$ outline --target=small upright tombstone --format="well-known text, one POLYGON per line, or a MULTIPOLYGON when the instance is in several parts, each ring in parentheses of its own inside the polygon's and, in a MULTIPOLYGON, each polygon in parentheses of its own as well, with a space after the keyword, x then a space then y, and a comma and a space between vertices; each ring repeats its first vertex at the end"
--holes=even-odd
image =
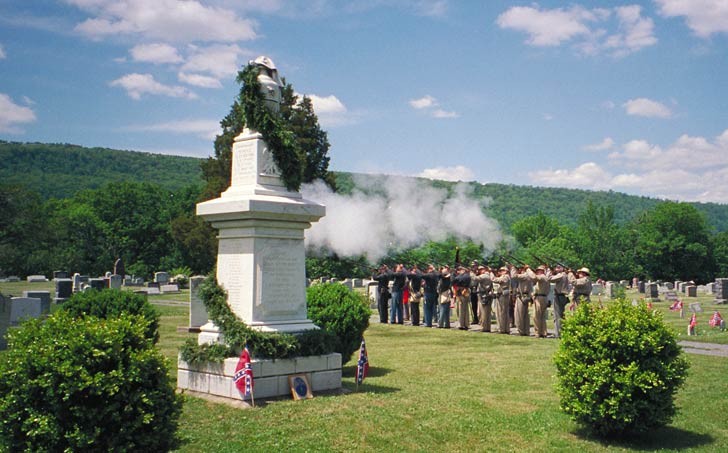
POLYGON ((717 288, 714 303, 719 304, 723 304, 728 303, 728 278, 720 278, 716 279, 716 283, 715 287, 717 288))
POLYGON ((42 314, 42 301, 38 298, 14 297, 11 300, 10 326, 15 326, 20 324, 24 320, 32 318, 39 318, 42 314))
POLYGON ((687 285, 685 289, 687 297, 697 297, 697 287, 693 285, 687 285))
POLYGON ((154 276, 154 282, 159 284, 160 285, 166 285, 169 281, 169 274, 166 272, 156 272, 154 276))
POLYGON ((119 258, 115 261, 113 269, 113 274, 115 274, 124 277, 126 274, 125 266, 123 261, 122 258, 119 258))
POLYGON ((659 294, 658 287, 657 283, 649 283, 646 288, 647 294, 652 301, 658 301, 659 299, 659 294))
POLYGON ((55 285, 56 295, 54 301, 57 303, 61 303, 71 297, 73 292, 73 280, 66 278, 64 279, 56 279, 55 285))
POLYGON ((9 299, 6 299, 0 292, 0 350, 7 349, 7 344, 5 339, 5 335, 9 327, 10 315, 10 310, 11 308, 9 299))
POLYGON ((41 314, 50 314, 51 297, 49 291, 23 291, 23 298, 29 298, 40 299, 41 303, 40 307, 41 314))
POLYGON ((49 280, 43 275, 28 275, 26 279, 28 283, 46 282, 49 280))
POLYGON ((665 286, 667 290, 672 290, 674 289, 674 285, 673 282, 665 282, 665 286))
POLYGON ((199 288, 206 277, 202 276, 194 276, 189 279, 190 289, 190 308, 189 329, 192 331, 199 331, 200 327, 206 323, 209 319, 207 311, 203 301, 202 300, 199 295, 199 288))
POLYGON ((88 282, 91 289, 100 290, 107 288, 106 282, 104 278, 90 278, 88 282))
POLYGON ((638 291, 640 294, 644 294, 646 291, 645 286, 645 282, 643 281, 639 281, 638 284, 638 291))
POLYGON ((599 296, 603 294, 604 292, 604 286, 600 283, 594 283, 592 286, 591 296, 599 296))
POLYGON ((359 288, 363 286, 362 281, 363 280, 359 278, 355 278, 351 280, 354 288, 359 288))
POLYGON ((121 289, 123 281, 123 277, 121 275, 117 274, 112 274, 109 278, 109 288, 114 289, 121 289))
POLYGON ((65 279, 69 277, 68 272, 64 271, 54 271, 53 274, 53 280, 62 278, 65 279))
POLYGON ((82 282, 80 273, 76 273, 73 275, 72 282, 72 289, 73 293, 81 291, 81 286, 82 282))

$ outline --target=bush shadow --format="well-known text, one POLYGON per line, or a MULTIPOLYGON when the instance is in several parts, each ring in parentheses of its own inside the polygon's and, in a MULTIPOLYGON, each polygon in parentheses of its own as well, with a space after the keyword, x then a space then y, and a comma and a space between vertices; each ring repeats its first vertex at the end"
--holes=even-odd
POLYGON ((347 388, 350 392, 350 394, 363 393, 386 394, 395 393, 400 391, 401 389, 395 387, 383 386, 369 383, 365 380, 362 384, 357 387, 355 384, 344 384, 345 388, 347 388))
MULTIPOLYGON (((389 374, 392 370, 388 368, 382 367, 370 367, 367 374, 367 377, 381 377, 389 374)), ((342 377, 356 377, 356 365, 342 367, 342 377)))
POLYGON ((622 437, 600 437, 594 434, 586 428, 580 428, 573 433, 580 438, 598 443, 606 447, 611 446, 640 451, 653 451, 665 449, 674 450, 680 450, 708 445, 714 442, 715 438, 711 434, 698 433, 671 426, 666 426, 646 433, 625 435, 622 437))

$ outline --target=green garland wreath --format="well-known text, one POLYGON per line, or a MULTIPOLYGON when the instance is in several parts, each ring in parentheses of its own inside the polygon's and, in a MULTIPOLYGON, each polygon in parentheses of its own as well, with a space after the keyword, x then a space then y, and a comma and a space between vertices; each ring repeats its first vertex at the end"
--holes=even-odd
POLYGON ((287 126, 280 116, 272 114, 265 106, 265 101, 258 78, 259 68, 253 65, 248 65, 238 73, 237 80, 242 86, 239 97, 239 103, 243 108, 246 123, 249 128, 261 133, 267 145, 272 152, 273 159, 281 172, 281 178, 287 189, 293 191, 299 191, 302 180, 302 164, 295 135, 287 126))

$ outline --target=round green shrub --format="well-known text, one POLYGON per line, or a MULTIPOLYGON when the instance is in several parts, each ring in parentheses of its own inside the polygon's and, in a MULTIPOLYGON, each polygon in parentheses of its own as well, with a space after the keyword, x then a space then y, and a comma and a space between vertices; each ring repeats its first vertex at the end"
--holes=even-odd
POLYGON ((167 451, 175 447, 177 425, 181 409, 181 398, 175 394, 165 359, 146 333, 146 321, 141 317, 122 313, 118 318, 102 320, 93 317, 75 318, 65 311, 59 311, 44 321, 32 320, 9 332, 9 347, 0 363, 0 451, 167 451))
POLYGON ((683 358, 675 336, 663 322, 659 314, 648 309, 644 304, 633 306, 625 300, 619 300, 602 309, 593 304, 582 304, 573 316, 564 322, 560 347, 555 357, 561 409, 596 434, 602 436, 615 436, 631 433, 638 433, 667 424, 675 414, 674 395, 687 377, 688 362, 683 358))
POLYGON ((354 291, 339 283, 325 283, 310 286, 307 290, 308 317, 317 325, 335 335, 338 340, 334 350, 342 354, 342 363, 346 363, 350 359, 353 352, 359 349, 363 333, 369 326, 370 311, 365 296, 354 291))
POLYGON ((159 314, 155 307, 149 303, 144 295, 136 294, 132 292, 112 289, 107 289, 99 291, 94 290, 75 293, 72 297, 63 304, 63 309, 74 317, 92 316, 97 318, 106 319, 116 318, 123 313, 142 316, 146 321, 146 335, 156 343, 159 338, 159 314))

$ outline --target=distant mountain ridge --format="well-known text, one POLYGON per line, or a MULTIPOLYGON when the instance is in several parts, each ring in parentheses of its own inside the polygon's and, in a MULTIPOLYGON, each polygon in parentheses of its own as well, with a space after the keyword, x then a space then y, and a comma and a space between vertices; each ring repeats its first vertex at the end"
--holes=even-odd
MULTIPOLYGON (((146 182, 156 184, 170 190, 176 190, 187 186, 203 184, 199 158, 100 148, 89 148, 67 144, 24 143, 0 141, 0 184, 22 184, 46 198, 63 198, 72 196, 80 190, 98 188, 109 182, 124 181, 146 182)), ((599 205, 613 205, 617 222, 626 222, 663 200, 608 191, 591 191, 575 189, 534 187, 492 183, 470 183, 475 196, 489 198, 488 213, 506 227, 521 218, 539 213, 558 219, 560 223, 573 225, 589 201, 599 205)), ((691 203, 706 215, 709 224, 717 231, 728 231, 728 206, 714 203, 691 203)), ((338 185, 342 192, 349 192, 356 187, 356 173, 335 172, 338 185)), ((431 181, 434 186, 450 189, 457 183, 444 181, 431 181)), ((365 175, 368 179, 385 176, 365 175)))

